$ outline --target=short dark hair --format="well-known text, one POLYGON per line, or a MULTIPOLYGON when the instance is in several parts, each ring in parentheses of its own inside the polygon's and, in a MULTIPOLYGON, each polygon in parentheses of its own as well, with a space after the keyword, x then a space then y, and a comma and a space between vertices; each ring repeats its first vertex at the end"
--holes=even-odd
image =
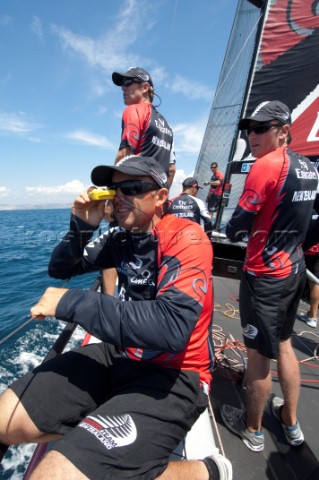
POLYGON ((212 164, 211 162, 211 167, 218 167, 218 163, 217 162, 213 162, 212 164))

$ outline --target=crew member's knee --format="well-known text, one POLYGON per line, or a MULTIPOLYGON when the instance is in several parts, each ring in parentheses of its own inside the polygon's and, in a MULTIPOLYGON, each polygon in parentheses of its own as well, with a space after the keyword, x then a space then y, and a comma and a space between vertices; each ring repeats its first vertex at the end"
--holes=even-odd
POLYGON ((0 397, 0 443, 8 445, 29 442, 38 436, 40 432, 30 418, 17 396, 11 389, 7 389, 0 397))

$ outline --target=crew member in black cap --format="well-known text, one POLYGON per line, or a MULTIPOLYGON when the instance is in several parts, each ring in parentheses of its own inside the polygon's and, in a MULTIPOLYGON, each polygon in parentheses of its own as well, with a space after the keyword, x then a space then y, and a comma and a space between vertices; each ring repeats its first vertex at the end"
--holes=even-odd
POLYGON ((289 108, 278 100, 262 102, 252 114, 239 121, 239 129, 246 129, 252 155, 256 160, 247 177, 242 195, 226 229, 227 236, 233 241, 239 241, 248 235, 247 251, 241 279, 239 301, 241 322, 248 360, 246 375, 247 411, 225 404, 220 411, 224 422, 230 430, 240 436, 247 447, 256 452, 262 451, 264 447, 264 434, 262 428, 262 417, 271 392, 270 359, 276 359, 279 379, 283 397, 273 397, 271 403, 272 413, 281 424, 287 441, 292 446, 303 444, 304 436, 297 419, 297 411, 300 383, 299 367, 291 342, 298 306, 306 281, 305 261, 301 247, 306 235, 317 190, 318 176, 316 169, 308 159, 289 149, 291 117, 289 108))
POLYGON ((181 218, 185 218, 190 219, 200 224, 205 231, 208 232, 212 230, 211 216, 208 211, 207 206, 201 199, 196 198, 199 189, 203 189, 199 184, 196 178, 192 177, 187 177, 182 184, 183 190, 181 194, 170 201, 169 208, 169 212, 181 218))
POLYGON ((175 155, 173 147, 173 132, 170 126, 166 120, 152 104, 155 93, 152 79, 149 73, 140 67, 130 67, 125 73, 113 72, 112 79, 115 85, 122 87, 124 102, 126 106, 122 116, 122 133, 120 147, 115 162, 126 156, 131 154, 155 158, 162 166, 168 177, 168 186, 171 186, 176 170, 175 159, 175 155))
POLYGON ((240 130, 244 130, 248 128, 251 124, 251 122, 259 122, 260 124, 264 124, 269 122, 274 125, 278 122, 281 126, 286 125, 291 125, 291 116, 289 108, 283 103, 280 101, 276 100, 274 101, 266 101, 261 103, 254 111, 251 115, 241 119, 238 126, 240 130))
MULTIPOLYGON (((173 145, 173 132, 166 120, 152 104, 155 92, 153 82, 149 73, 140 67, 130 67, 125 73, 113 72, 112 79, 115 85, 122 87, 124 102, 126 106, 122 116, 122 131, 121 140, 118 152, 115 159, 115 163, 129 155, 136 155, 155 158, 160 164, 166 173, 168 178, 168 188, 172 184, 176 169, 174 148, 173 145)), ((103 288, 106 293, 114 294, 117 275, 114 269, 103 270, 103 288)))
POLYGON ((0 443, 5 444, 57 440, 31 476, 35 480, 50 478, 58 480, 147 479, 232 480, 231 463, 215 449, 203 460, 169 462, 169 457, 207 406, 211 377, 210 328, 213 305, 213 293, 211 273, 212 259, 212 245, 199 225, 191 221, 164 214, 164 206, 168 197, 167 176, 157 161, 151 158, 131 156, 112 166, 99 166, 92 171, 92 182, 115 189, 114 210, 119 226, 106 232, 92 242, 91 238, 104 216, 104 201, 92 201, 86 192, 77 197, 73 204, 69 231, 53 252, 49 267, 50 276, 65 278, 107 267, 116 267, 119 275, 119 297, 81 289, 49 288, 31 311, 32 317, 39 320, 51 315, 64 320, 78 323, 101 341, 65 353, 41 365, 13 384, 0 398, 0 443))

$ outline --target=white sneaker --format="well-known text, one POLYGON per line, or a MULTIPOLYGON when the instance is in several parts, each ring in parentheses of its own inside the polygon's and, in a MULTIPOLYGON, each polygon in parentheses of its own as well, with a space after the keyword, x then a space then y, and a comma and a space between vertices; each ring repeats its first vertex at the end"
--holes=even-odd
POLYGON ((313 328, 316 328, 317 326, 317 318, 309 318, 307 314, 303 313, 299 314, 298 313, 298 318, 302 321, 306 323, 307 323, 307 325, 313 328))
POLYGON ((306 322, 308 326, 313 327, 311 328, 316 328, 317 326, 317 318, 308 318, 306 322))
POLYGON ((219 453, 219 449, 215 448, 210 456, 202 460, 205 464, 208 471, 210 480, 213 479, 213 472, 211 466, 211 461, 217 467, 219 475, 220 480, 233 480, 233 474, 232 465, 230 461, 226 457, 219 453))
POLYGON ((286 438, 289 444, 293 446, 297 446, 301 445, 304 441, 304 436, 299 424, 297 420, 295 425, 291 427, 286 426, 281 419, 281 410, 284 404, 284 400, 279 397, 273 396, 271 403, 271 410, 273 414, 281 424, 286 438))

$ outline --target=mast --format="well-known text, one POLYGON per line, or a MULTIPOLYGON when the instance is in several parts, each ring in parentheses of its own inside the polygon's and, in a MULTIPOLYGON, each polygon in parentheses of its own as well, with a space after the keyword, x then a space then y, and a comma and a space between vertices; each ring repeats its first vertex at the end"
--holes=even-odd
MULTIPOLYGON (((258 58, 258 54, 260 46, 260 42, 266 18, 266 15, 268 0, 246 0, 260 9, 260 14, 256 32, 255 43, 255 48, 252 54, 251 64, 250 66, 247 85, 239 118, 242 118, 245 114, 253 81, 253 72, 255 71, 258 58)), ((228 204, 230 194, 231 184, 230 182, 232 173, 232 166, 231 162, 233 161, 238 146, 240 150, 240 144, 238 140, 239 136, 238 128, 236 128, 236 135, 233 140, 225 173, 224 189, 223 194, 223 199, 220 207, 217 213, 215 224, 217 229, 220 225, 224 209, 228 204), (225 185, 228 186, 229 192, 225 193, 225 185)))
MULTIPOLYGON (((210 179, 210 165, 212 161, 216 161, 221 171, 225 173, 228 164, 233 158, 237 146, 238 122, 243 110, 243 106, 247 94, 248 84, 250 86, 251 66, 256 54, 256 50, 258 46, 258 38, 262 29, 260 25, 262 18, 261 6, 267 5, 268 1, 239 0, 225 56, 204 137, 195 170, 195 174, 201 184, 210 179)), ((204 189, 199 195, 205 200, 208 192, 204 189)))

